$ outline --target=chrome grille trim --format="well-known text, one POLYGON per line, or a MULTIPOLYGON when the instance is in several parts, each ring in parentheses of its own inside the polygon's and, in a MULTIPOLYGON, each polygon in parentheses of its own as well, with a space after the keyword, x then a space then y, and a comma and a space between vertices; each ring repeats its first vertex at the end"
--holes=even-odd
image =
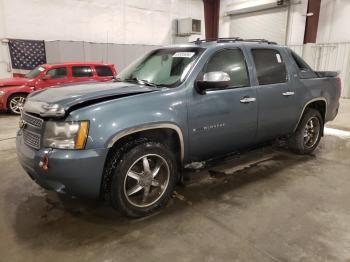
POLYGON ((24 143, 29 146, 35 149, 40 149, 41 140, 41 136, 40 135, 27 130, 23 130, 23 133, 24 143))
POLYGON ((44 120, 40 118, 27 114, 23 112, 22 113, 22 119, 23 119, 26 124, 27 122, 27 124, 40 129, 42 128, 44 120))

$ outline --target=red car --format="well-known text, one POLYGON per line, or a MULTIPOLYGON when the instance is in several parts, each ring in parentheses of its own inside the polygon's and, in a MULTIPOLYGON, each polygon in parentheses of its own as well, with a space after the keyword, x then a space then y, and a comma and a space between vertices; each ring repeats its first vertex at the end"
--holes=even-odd
POLYGON ((109 81, 117 74, 113 64, 73 62, 69 63, 55 64, 44 64, 35 68, 23 77, 16 77, 8 79, 0 79, 0 111, 6 111, 8 110, 12 113, 19 114, 28 94, 34 91, 63 84, 75 83, 79 82, 92 80, 97 81, 109 81))

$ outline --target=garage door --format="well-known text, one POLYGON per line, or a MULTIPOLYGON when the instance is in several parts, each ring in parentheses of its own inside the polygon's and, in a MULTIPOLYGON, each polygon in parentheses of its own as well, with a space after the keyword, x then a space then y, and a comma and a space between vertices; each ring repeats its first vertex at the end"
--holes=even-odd
POLYGON ((288 7, 284 7, 282 8, 278 8, 261 11, 251 12, 250 13, 233 15, 231 16, 230 27, 230 36, 235 36, 243 38, 262 38, 274 41, 280 44, 285 44, 288 13, 288 7))

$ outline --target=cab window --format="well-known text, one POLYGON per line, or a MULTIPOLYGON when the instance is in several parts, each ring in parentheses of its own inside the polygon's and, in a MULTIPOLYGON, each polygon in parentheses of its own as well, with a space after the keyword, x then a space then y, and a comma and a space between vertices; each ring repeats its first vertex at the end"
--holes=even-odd
POLYGON ((205 73, 212 72, 220 71, 224 72, 228 74, 230 78, 230 82, 227 88, 232 88, 245 87, 250 86, 248 73, 244 55, 240 49, 236 48, 237 49, 227 49, 219 51, 210 58, 201 75, 200 78, 204 76, 205 73))
POLYGON ((73 66, 72 69, 72 73, 73 77, 92 77, 93 75, 93 74, 92 70, 90 66, 73 66))
POLYGON ((283 83, 287 81, 287 72, 285 63, 281 55, 278 50, 272 49, 252 49, 253 60, 254 60, 259 85, 266 85, 270 84, 283 83))
POLYGON ((98 76, 103 77, 109 76, 113 76, 113 73, 110 67, 108 66, 95 66, 96 72, 98 76))
POLYGON ((50 75, 52 79, 64 78, 67 77, 67 69, 64 67, 60 68, 57 68, 51 69, 47 71, 46 75, 50 75))

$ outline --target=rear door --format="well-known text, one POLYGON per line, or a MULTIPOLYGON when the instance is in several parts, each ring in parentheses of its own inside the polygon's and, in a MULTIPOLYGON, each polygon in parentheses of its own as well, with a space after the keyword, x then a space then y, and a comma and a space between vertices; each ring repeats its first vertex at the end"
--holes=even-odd
POLYGON ((285 61, 289 61, 282 49, 276 48, 251 48, 251 54, 253 63, 255 67, 255 73, 257 90, 257 94, 259 106, 258 115, 258 128, 257 141, 262 142, 282 136, 292 132, 295 122, 295 111, 297 107, 293 98, 295 92, 291 91, 292 83, 290 74, 287 69, 285 61))

